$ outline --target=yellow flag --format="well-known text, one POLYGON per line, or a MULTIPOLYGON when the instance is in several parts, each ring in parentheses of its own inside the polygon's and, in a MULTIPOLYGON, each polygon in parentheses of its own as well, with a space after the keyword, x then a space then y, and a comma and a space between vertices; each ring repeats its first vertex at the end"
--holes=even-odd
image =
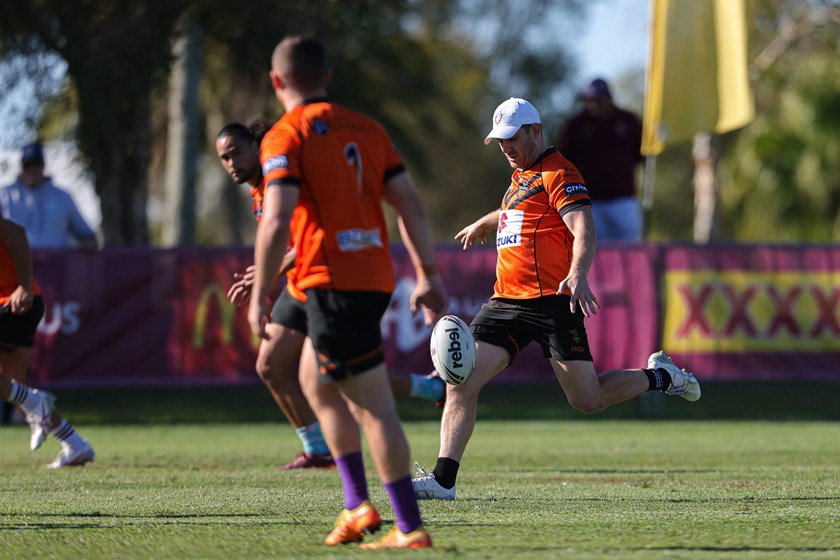
POLYGON ((651 30, 646 81, 642 150, 643 155, 657 155, 667 145, 685 141, 700 131, 723 133, 743 126, 754 118, 754 105, 748 81, 746 0, 651 0, 651 30))

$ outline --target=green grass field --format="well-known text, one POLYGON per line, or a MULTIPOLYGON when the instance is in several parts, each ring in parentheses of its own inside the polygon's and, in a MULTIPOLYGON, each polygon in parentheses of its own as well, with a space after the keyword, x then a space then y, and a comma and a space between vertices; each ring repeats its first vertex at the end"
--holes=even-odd
MULTIPOLYGON (((789 394, 787 412, 744 403, 743 419, 717 419, 726 391, 710 388, 697 406, 669 398, 660 420, 637 420, 632 402, 607 414, 588 417, 569 411, 558 390, 530 387, 489 387, 480 421, 463 463, 456 502, 421 502, 421 509, 437 547, 427 551, 362 552, 354 545, 332 549, 320 544, 343 505, 336 472, 276 472, 275 467, 298 452, 298 441, 259 388, 184 392, 137 391, 117 397, 107 392, 59 392, 59 407, 96 447, 97 460, 86 468, 49 471, 42 468, 59 449, 53 439, 34 453, 28 450, 28 429, 22 426, 0 427, 0 558, 45 559, 327 558, 384 557, 476 559, 840 559, 840 426, 834 406, 816 414, 826 387, 817 387, 810 409, 789 394)), ((437 449, 436 411, 427 404, 402 401, 401 406, 414 457, 432 467, 437 449)), ((368 460, 372 498, 390 529, 393 514, 368 460)), ((772 406, 773 399, 765 394, 764 406, 772 406)))

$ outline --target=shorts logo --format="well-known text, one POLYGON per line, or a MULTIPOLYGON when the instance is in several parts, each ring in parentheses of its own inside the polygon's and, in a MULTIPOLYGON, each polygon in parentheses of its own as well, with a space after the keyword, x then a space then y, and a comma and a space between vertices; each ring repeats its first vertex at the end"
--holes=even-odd
POLYGON ((565 187, 565 191, 568 196, 581 193, 588 193, 586 185, 577 183, 579 184, 570 184, 565 187))
POLYGON ((280 169, 287 169, 289 165, 287 156, 284 154, 271 158, 264 163, 262 167, 262 172, 264 176, 275 170, 280 169))
POLYGON ((521 233, 524 214, 523 210, 505 210, 500 213, 497 234, 497 249, 519 246, 521 245, 521 233))
POLYGON ((359 228, 344 230, 337 232, 336 236, 340 252, 353 252, 371 248, 383 248, 380 229, 376 228, 371 230, 366 230, 359 228))

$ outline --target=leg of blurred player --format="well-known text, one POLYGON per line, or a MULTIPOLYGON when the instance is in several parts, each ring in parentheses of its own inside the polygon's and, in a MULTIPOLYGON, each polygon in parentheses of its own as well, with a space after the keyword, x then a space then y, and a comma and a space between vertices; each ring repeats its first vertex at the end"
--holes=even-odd
POLYGON ((392 503, 400 533, 422 542, 422 546, 431 546, 431 541, 424 529, 409 475, 406 470, 410 456, 409 445, 401 426, 392 392, 388 387, 387 370, 383 364, 339 381, 324 383, 318 371, 317 360, 310 340, 306 341, 301 365, 301 383, 318 416, 341 473, 345 499, 345 509, 325 543, 331 546, 361 540, 363 533, 372 533, 379 529, 381 521, 379 515, 370 503, 361 450, 361 432, 364 432, 376 469, 392 503))
MULTIPOLYGON (((298 364, 306 328, 306 318, 300 302, 290 296, 288 291, 284 290, 273 306, 270 323, 266 326, 269 339, 261 341, 256 364, 256 369, 278 406, 294 428, 303 445, 303 449, 293 461, 278 468, 284 470, 303 468, 333 468, 335 464, 314 413, 302 390, 298 377, 298 364)), ((435 402, 441 408, 445 398, 445 384, 439 377, 405 373, 389 370, 388 377, 395 396, 421 398, 435 402)))
POLYGON ((31 347, 21 346, 12 349, 0 341, 0 398, 19 408, 26 417, 31 429, 30 447, 33 451, 39 448, 49 433, 57 438, 61 445, 60 453, 47 468, 57 468, 82 465, 95 459, 93 449, 54 408, 55 397, 48 392, 30 388, 24 382, 32 351, 31 347))

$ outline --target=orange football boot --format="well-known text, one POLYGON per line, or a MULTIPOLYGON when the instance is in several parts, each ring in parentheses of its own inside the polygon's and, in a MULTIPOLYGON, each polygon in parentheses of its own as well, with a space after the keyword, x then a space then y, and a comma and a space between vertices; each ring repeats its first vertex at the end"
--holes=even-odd
POLYGON ((361 541, 364 534, 371 534, 379 530, 381 526, 381 518, 379 513, 368 499, 352 510, 344 509, 339 516, 333 529, 324 541, 327 546, 332 546, 354 542, 361 541))
POLYGON ((407 534, 401 532, 397 527, 393 527, 383 538, 375 542, 361 545, 360 549, 373 550, 391 548, 402 548, 409 549, 430 548, 433 546, 430 534, 422 526, 417 529, 407 534))

